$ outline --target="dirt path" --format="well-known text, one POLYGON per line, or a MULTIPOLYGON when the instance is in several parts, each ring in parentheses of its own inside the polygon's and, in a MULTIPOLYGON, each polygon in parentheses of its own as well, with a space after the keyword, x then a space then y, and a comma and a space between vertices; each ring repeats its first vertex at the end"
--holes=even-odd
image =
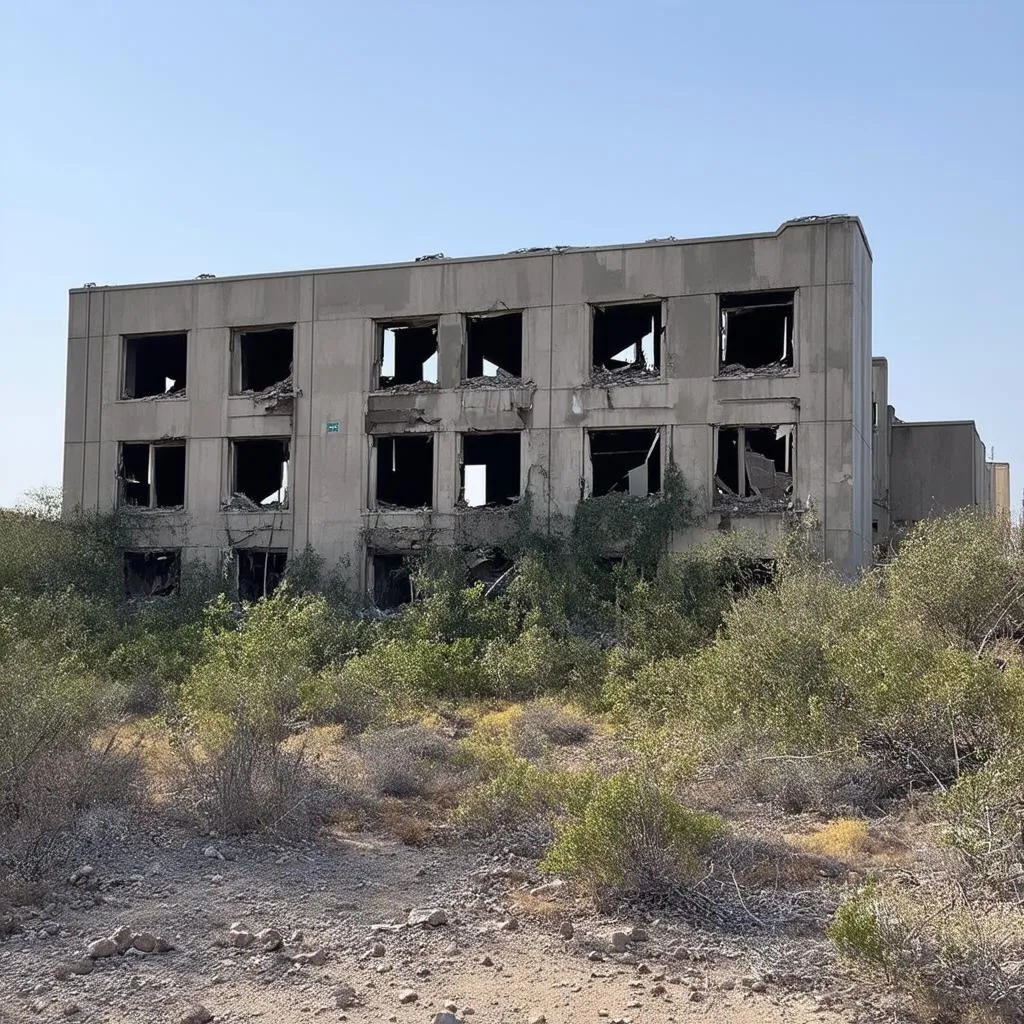
POLYGON ((209 1009, 216 1021, 287 1024, 314 1019, 423 1024, 452 1004, 469 1024, 557 1024, 707 1020, 722 1024, 795 1024, 883 1019, 880 1010, 856 1006, 848 987, 825 974, 811 979, 797 964, 792 978, 759 975, 763 949, 722 946, 671 921, 620 922, 572 915, 573 939, 560 937, 561 913, 541 923, 520 912, 537 881, 483 855, 434 847, 419 850, 365 835, 340 835, 305 846, 223 842, 155 827, 148 833, 135 821, 90 851, 92 874, 83 885, 65 885, 46 908, 23 920, 23 931, 0 943, 0 1021, 181 1022, 197 1003, 209 1009), (121 926, 170 938, 176 948, 166 953, 129 951, 94 961, 90 974, 62 976, 82 958, 88 941, 108 936, 121 926), (273 927, 285 940, 278 950, 265 950, 258 939, 244 949, 225 945, 236 922, 254 933, 273 927), (447 924, 407 927, 410 908, 442 908, 447 924), (610 934, 637 923, 646 931, 618 954, 608 947, 610 934), (337 1005, 339 985, 353 988, 357 1001, 349 1007, 337 1005), (306 953, 315 963, 301 965, 290 958, 306 953), (416 992, 415 1001, 401 1002, 405 991, 416 992))

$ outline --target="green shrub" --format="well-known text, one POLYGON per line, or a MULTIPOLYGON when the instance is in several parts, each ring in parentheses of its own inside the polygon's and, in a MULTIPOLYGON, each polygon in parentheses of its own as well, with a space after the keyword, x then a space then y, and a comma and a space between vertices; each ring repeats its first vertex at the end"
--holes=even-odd
POLYGON ((899 959, 899 946, 895 944, 893 935, 883 929, 884 912, 881 920, 876 890, 871 886, 852 895, 839 905, 827 930, 827 935, 841 954, 880 970, 890 979, 899 959))
POLYGON ((490 695, 506 698, 527 697, 560 690, 568 690, 581 695, 600 691, 603 675, 603 653, 579 637, 570 635, 557 637, 546 627, 536 624, 525 627, 512 641, 495 641, 488 645, 483 656, 483 670, 489 682, 490 695))
POLYGON ((654 782, 634 772, 622 772, 597 782, 580 810, 569 816, 559 829, 556 840, 541 864, 545 870, 577 876, 594 890, 647 891, 672 888, 694 881, 700 868, 701 856, 725 830, 719 817, 685 808, 668 792, 654 782))

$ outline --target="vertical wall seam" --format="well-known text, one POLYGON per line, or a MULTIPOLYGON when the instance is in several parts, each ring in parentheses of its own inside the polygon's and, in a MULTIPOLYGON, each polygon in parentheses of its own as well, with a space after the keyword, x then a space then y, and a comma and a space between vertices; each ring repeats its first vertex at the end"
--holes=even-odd
POLYGON ((824 268, 824 313, 825 319, 823 336, 824 352, 824 376, 823 399, 824 408, 823 423, 823 470, 822 515, 823 551, 827 558, 829 549, 827 528, 828 508, 828 431, 830 412, 828 404, 829 326, 829 220, 824 223, 825 239, 824 268))
MULTIPOLYGON (((89 403, 89 372, 91 345, 91 317, 92 291, 90 290, 87 296, 87 325, 85 374, 81 439, 81 477, 77 505, 80 509, 84 507, 87 455, 87 431, 89 403)), ((70 343, 69 345, 69 364, 70 362, 70 343)))
POLYGON ((554 317, 555 256, 550 256, 549 300, 549 359, 547 388, 548 410, 547 441, 547 463, 545 471, 547 497, 546 530, 550 533, 551 528, 553 475, 552 471, 553 429, 553 399, 555 391, 553 384, 554 317))
MULTIPOLYGON (((307 419, 307 434, 306 501, 306 545, 310 544, 311 516, 311 482, 312 448, 313 376, 315 341, 315 293, 317 274, 312 274, 311 279, 311 305, 309 313, 310 336, 309 357, 309 386, 306 398, 308 410, 307 419)), ((295 540, 293 527, 292 536, 292 548, 294 553, 295 540)), ((296 436, 298 432, 298 419, 296 415, 296 436)))
POLYGON ((101 330, 99 342, 100 346, 100 387, 98 397, 98 418, 97 429, 98 433, 97 452, 97 464, 96 477, 97 481, 96 510, 99 513, 101 504, 100 489, 103 444, 104 444, 102 425, 104 397, 103 384, 105 379, 104 372, 104 357, 106 322, 105 310, 106 300, 106 292, 104 290, 101 301, 101 330))

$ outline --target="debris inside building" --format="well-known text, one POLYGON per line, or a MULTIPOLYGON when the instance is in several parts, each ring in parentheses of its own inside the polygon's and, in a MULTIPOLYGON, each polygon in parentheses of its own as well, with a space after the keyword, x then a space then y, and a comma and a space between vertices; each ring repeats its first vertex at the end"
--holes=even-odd
POLYGON ((433 503, 433 436, 429 434, 410 434, 375 437, 376 457, 376 501, 378 507, 417 508, 431 507, 433 503))
POLYGON ((248 329, 234 334, 232 347, 232 376, 235 393, 257 393, 266 391, 291 380, 293 364, 294 331, 292 327, 248 329))
POLYGON ((635 303, 593 307, 593 383, 604 385, 635 383, 660 378, 663 327, 661 302, 648 303, 635 303))
POLYGON ((522 347, 523 323, 522 312, 503 312, 479 314, 466 317, 467 347, 466 380, 495 378, 520 379, 522 375, 522 347))
POLYGON ((290 445, 289 440, 284 438, 253 438, 234 441, 232 445, 232 501, 227 504, 233 510, 286 509, 289 502, 289 467, 290 445), (246 502, 251 503, 252 509, 246 507, 246 502))
POLYGON ((237 581, 239 600, 246 602, 252 602, 271 595, 284 576, 288 554, 284 551, 272 551, 250 548, 237 548, 236 553, 237 581))
POLYGON ((187 332, 169 334, 129 336, 124 341, 124 374, 122 397, 128 399, 175 397, 183 397, 186 390, 187 356, 187 332))
POLYGON ((380 327, 380 371, 378 385, 380 389, 422 390, 438 384, 438 321, 436 317, 398 323, 385 324, 380 327))
POLYGON ((482 432, 462 434, 462 460, 461 500, 467 505, 473 507, 488 507, 508 505, 517 501, 520 495, 520 475, 521 445, 519 433, 482 432))
POLYGON ((793 486, 793 461, 795 428, 791 425, 718 427, 715 484, 715 505, 720 506, 745 507, 752 511, 786 508, 792 500, 793 486))
POLYGON ((180 576, 180 550, 162 550, 160 551, 130 551, 124 553, 124 573, 126 594, 131 598, 149 598, 169 596, 175 593, 178 587, 180 576))
POLYGON ((720 376, 769 375, 786 372, 793 367, 794 291, 723 294, 720 298, 720 376))
POLYGON ((622 430, 594 430, 589 433, 593 497, 614 493, 626 493, 636 497, 659 493, 661 488, 661 454, 660 429, 626 429, 622 430))
POLYGON ((120 447, 118 475, 120 505, 142 509, 172 509, 184 507, 185 501, 186 451, 184 440, 155 443, 137 443, 123 442, 120 447))

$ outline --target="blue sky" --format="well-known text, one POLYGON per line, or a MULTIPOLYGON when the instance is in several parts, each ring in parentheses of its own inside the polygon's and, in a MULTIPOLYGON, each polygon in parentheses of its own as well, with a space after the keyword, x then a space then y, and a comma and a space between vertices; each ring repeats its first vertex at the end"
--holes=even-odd
POLYGON ((11 504, 29 487, 60 483, 68 288, 89 281, 114 283, 404 260, 430 251, 462 256, 546 244, 588 244, 772 230, 789 217, 843 211, 861 216, 874 250, 874 350, 890 359, 890 397, 903 419, 973 418, 996 457, 1014 463, 1013 487, 1024 479, 1024 436, 1015 398, 1024 379, 1024 255, 1024 5, 1018 0, 963 3, 859 0, 691 3, 625 2, 350 2, 56 3, 6 4, 0 34, 3 158, 0 162, 0 426, 0 504, 11 504))

